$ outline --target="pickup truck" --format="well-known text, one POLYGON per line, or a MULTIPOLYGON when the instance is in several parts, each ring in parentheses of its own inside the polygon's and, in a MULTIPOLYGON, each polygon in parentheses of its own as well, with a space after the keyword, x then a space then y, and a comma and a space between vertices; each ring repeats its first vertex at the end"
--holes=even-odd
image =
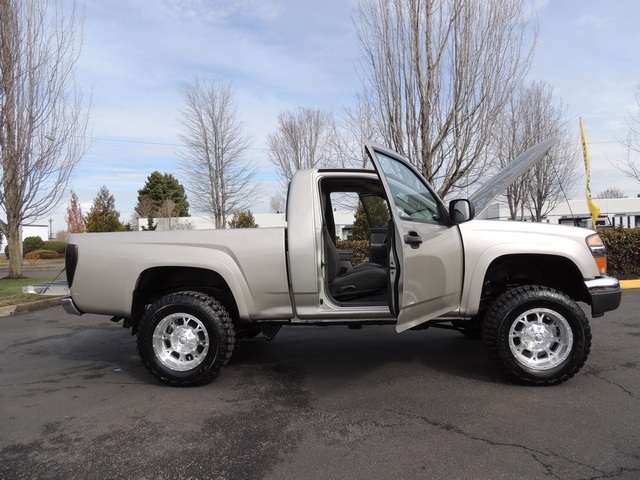
POLYGON ((416 169, 394 151, 372 143, 364 145, 374 170, 319 169, 298 171, 289 184, 285 228, 71 234, 66 253, 66 272, 70 296, 62 300, 66 311, 75 314, 91 313, 110 315, 137 335, 138 351, 147 370, 162 382, 175 386, 194 386, 211 382, 228 362, 239 340, 262 334, 271 340, 282 326, 309 325, 345 325, 355 329, 368 325, 395 324, 397 332, 434 327, 455 329, 472 338, 482 338, 490 358, 511 378, 524 384, 551 385, 565 381, 578 372, 588 357, 592 340, 589 322, 579 302, 589 305, 594 318, 617 308, 622 297, 618 280, 606 275, 605 246, 595 232, 577 227, 474 219, 476 209, 486 208, 522 170, 543 156, 554 142, 543 142, 519 157, 493 181, 469 199, 452 200, 447 207, 416 169), (383 204, 387 214, 370 219, 370 261, 353 266, 347 253, 336 249, 334 207, 347 198, 361 202, 366 213, 374 203, 383 204))

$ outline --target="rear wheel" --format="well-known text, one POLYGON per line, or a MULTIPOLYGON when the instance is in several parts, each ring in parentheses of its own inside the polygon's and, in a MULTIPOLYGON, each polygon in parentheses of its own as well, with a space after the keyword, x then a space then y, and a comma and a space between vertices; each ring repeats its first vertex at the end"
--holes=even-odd
POLYGON ((522 286, 504 293, 497 299, 488 311, 482 326, 482 336, 490 358, 502 369, 521 382, 533 385, 554 385, 569 379, 582 368, 590 352, 591 334, 589 323, 582 309, 568 296, 551 288, 536 286, 522 286))
POLYGON ((219 374, 220 370, 229 360, 235 344, 235 337, 232 321, 224 307, 216 300, 199 292, 187 291, 168 295, 159 299, 148 308, 140 322, 137 341, 139 353, 145 366, 149 372, 161 381, 173 386, 196 386, 210 382, 219 374))

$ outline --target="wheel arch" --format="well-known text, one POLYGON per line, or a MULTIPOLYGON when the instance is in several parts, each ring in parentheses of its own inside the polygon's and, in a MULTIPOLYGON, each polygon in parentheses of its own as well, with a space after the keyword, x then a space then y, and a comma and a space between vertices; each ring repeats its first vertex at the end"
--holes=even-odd
POLYGON ((166 295, 181 291, 194 291, 204 293, 218 300, 224 307, 235 322, 241 317, 239 304, 236 300, 232 287, 220 273, 206 268, 179 266, 159 266, 149 268, 141 272, 136 283, 132 298, 131 315, 132 335, 137 332, 138 324, 144 313, 147 305, 166 295))
POLYGON ((482 305, 489 302, 510 288, 523 285, 536 285, 545 286, 563 292, 575 301, 590 303, 591 299, 587 290, 581 270, 571 259, 560 255, 515 253, 500 256, 493 258, 482 272, 478 272, 478 267, 474 273, 473 285, 483 285, 470 292, 467 307, 475 314, 482 309, 482 305), (480 278, 482 274, 482 280, 479 284, 480 278))

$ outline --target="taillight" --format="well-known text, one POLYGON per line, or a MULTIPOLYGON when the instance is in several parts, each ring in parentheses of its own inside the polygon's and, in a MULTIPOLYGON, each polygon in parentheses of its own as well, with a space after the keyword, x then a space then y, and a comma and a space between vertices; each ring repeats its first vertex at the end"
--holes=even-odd
POLYGON ((65 257, 65 266, 68 286, 71 287, 75 273, 78 259, 78 249, 77 245, 72 244, 68 244, 66 248, 65 257))
POLYGON ((607 270, 606 249, 601 239, 598 234, 592 234, 586 238, 586 242, 593 256, 599 272, 601 275, 605 275, 607 270))

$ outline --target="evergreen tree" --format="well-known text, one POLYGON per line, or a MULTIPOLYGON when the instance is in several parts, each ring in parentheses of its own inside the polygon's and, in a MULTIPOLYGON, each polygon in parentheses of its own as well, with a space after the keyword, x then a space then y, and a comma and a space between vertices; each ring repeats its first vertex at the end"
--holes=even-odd
POLYGON ((234 212, 232 219, 228 222, 229 228, 258 228, 259 226, 256 222, 251 210, 246 211, 238 211, 234 212))
POLYGON ((155 171, 147 177, 147 181, 142 189, 138 190, 138 204, 135 211, 141 216, 148 218, 153 218, 154 214, 149 214, 145 199, 149 199, 157 216, 157 211, 161 209, 165 200, 172 200, 175 204, 175 216, 180 217, 189 217, 189 203, 183 185, 171 174, 166 173, 162 175, 159 171, 155 171))
POLYGON ((370 227, 379 228, 387 227, 390 217, 388 207, 386 202, 383 198, 376 196, 363 196, 358 204, 355 216, 353 232, 351 238, 354 240, 369 240, 370 236, 370 227))
POLYGON ((360 240, 364 241, 369 240, 370 234, 369 236, 370 230, 369 221, 365 211, 363 203, 359 201, 355 216, 353 230, 350 239, 355 240, 360 240))
POLYGON ((129 229, 119 221, 120 214, 115 209, 115 200, 105 185, 100 189, 86 218, 86 232, 106 232, 125 231, 129 229))
POLYGON ((146 227, 144 226, 141 227, 143 231, 154 231, 157 229, 157 225, 154 221, 154 218, 152 217, 148 217, 147 221, 147 225, 146 227))

